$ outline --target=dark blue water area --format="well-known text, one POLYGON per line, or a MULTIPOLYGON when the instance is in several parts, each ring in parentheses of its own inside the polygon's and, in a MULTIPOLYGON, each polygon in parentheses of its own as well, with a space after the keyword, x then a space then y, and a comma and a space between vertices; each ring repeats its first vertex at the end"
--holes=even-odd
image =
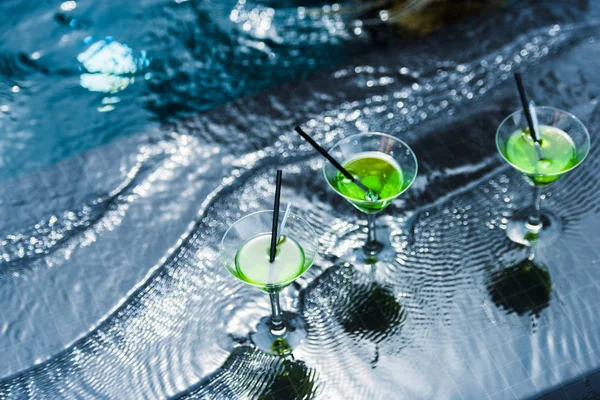
POLYGON ((354 25, 359 11, 356 3, 346 5, 345 9, 307 2, 303 8, 292 7, 292 2, 264 2, 257 4, 228 0, 188 1, 184 0, 106 1, 35 1, 3 0, 0 4, 0 150, 0 180, 31 172, 56 161, 134 133, 156 129, 165 121, 212 108, 238 97, 249 95, 278 84, 305 76, 316 70, 333 67, 371 42, 367 33, 354 25))

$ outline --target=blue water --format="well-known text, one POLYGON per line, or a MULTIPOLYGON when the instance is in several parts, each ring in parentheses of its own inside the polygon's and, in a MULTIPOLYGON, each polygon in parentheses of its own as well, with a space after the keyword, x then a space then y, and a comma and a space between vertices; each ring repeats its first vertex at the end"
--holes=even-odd
MULTIPOLYGON (((332 15, 328 7, 307 8, 304 16, 289 4, 302 2, 265 2, 254 4, 229 0, 197 1, 175 0, 115 1, 63 1, 24 2, 17 0, 5 0, 0 3, 0 174, 0 180, 35 171, 41 167, 124 136, 155 129, 168 120, 209 109, 235 98, 255 93, 271 86, 307 75, 314 70, 333 67, 368 41, 367 32, 353 29, 354 13, 332 15)), ((303 2, 309 7, 320 2, 303 2)))
MULTIPOLYGON (((552 391, 546 398, 597 399, 600 392, 600 276, 598 242, 600 221, 599 132, 600 1, 529 0, 521 7, 481 17, 414 42, 407 41, 362 54, 334 70, 214 110, 202 111, 202 101, 245 93, 241 78, 252 71, 262 80, 287 79, 298 64, 300 75, 333 62, 353 40, 333 32, 308 34, 283 18, 276 33, 262 25, 261 10, 248 22, 245 10, 224 12, 217 1, 157 7, 164 30, 128 14, 121 20, 111 13, 112 32, 77 37, 67 62, 62 50, 30 55, 49 35, 28 36, 27 31, 47 23, 60 31, 83 22, 49 14, 26 23, 34 11, 4 1, 2 12, 19 8, 25 17, 5 45, 29 50, 6 50, 3 101, 12 101, 3 122, 24 131, 58 131, 54 118, 75 134, 161 129, 150 134, 134 134, 0 186, 0 398, 163 399, 189 393, 185 398, 229 399, 302 395, 319 399, 442 399, 531 398, 552 391), (269 309, 268 297, 230 276, 217 253, 225 229, 247 212, 272 207, 274 172, 284 169, 283 201, 293 201, 294 211, 316 228, 320 246, 318 259, 307 273, 281 294, 284 309, 304 316, 310 333, 291 359, 267 356, 253 348, 248 337, 269 309), (511 73, 522 71, 531 99, 572 111, 588 126, 594 144, 582 165, 546 190, 542 205, 560 217, 565 227, 560 240, 537 248, 533 265, 522 261, 535 255, 506 239, 506 220, 517 210, 531 205, 531 189, 518 172, 502 162, 494 144, 495 127, 520 104, 511 73), (365 265, 353 256, 366 240, 366 220, 327 187, 321 174, 322 157, 290 130, 298 122, 326 147, 357 131, 386 131, 408 142, 419 159, 419 179, 377 219, 378 238, 393 245, 376 265, 365 265), (235 45, 203 46, 202 6, 211 6, 215 33, 236 40, 235 45), (307 66, 312 53, 291 54, 296 40, 329 49, 314 66, 307 66), (266 58, 245 58, 245 48, 266 52, 266 58), (259 59, 259 67, 230 67, 259 59)), ((260 90, 260 79, 247 79, 246 84, 260 90)), ((141 3, 142 17, 154 6, 141 3)))

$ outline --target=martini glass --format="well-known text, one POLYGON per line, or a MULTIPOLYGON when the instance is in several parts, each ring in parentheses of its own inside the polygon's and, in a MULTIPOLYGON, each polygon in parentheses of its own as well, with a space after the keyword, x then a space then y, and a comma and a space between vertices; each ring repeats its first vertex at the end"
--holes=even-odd
POLYGON ((306 324, 300 315, 289 312, 282 312, 279 301, 279 293, 310 268, 318 251, 318 236, 307 221, 289 212, 283 232, 279 229, 280 234, 277 243, 276 255, 273 263, 269 263, 273 210, 256 212, 243 217, 234 223, 224 234, 220 248, 220 256, 227 270, 238 279, 268 294, 270 298, 272 312, 271 316, 263 317, 258 324, 256 332, 251 334, 251 339, 258 348, 266 353, 281 355, 290 353, 307 335, 306 324))
POLYGON ((551 107, 535 107, 541 138, 540 148, 536 150, 536 145, 529 133, 526 117, 521 109, 511 114, 499 125, 496 136, 496 145, 504 160, 521 173, 529 184, 533 186, 533 202, 531 206, 518 211, 511 218, 506 228, 507 236, 514 242, 529 246, 537 242, 547 244, 557 239, 562 231, 562 220, 553 213, 541 209, 542 190, 565 174, 578 166, 586 157, 590 148, 590 136, 582 122, 573 115, 565 111, 551 107))
POLYGON ((390 135, 374 132, 351 135, 343 139, 336 144, 329 150, 329 154, 341 162, 342 166, 370 190, 369 194, 348 179, 330 163, 326 163, 323 170, 326 181, 334 190, 351 204, 367 216, 367 240, 362 249, 368 261, 377 261, 377 257, 382 251, 391 249, 390 244, 381 242, 377 238, 376 225, 376 214, 390 205, 392 201, 410 187, 416 177, 418 165, 416 157, 410 147, 402 141, 390 135))

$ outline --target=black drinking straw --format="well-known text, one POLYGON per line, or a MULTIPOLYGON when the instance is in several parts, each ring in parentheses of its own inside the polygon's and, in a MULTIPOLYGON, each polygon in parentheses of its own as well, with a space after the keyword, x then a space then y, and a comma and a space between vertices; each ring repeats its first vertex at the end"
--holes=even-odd
POLYGON ((306 133, 297 125, 294 130, 298 133, 334 166, 336 168, 349 179, 367 193, 367 194, 371 192, 370 190, 351 174, 336 160, 325 150, 319 145, 306 133))
POLYGON ((277 233, 278 224, 279 216, 280 198, 282 181, 282 170, 277 170, 276 181, 275 195, 273 212, 272 229, 270 255, 269 259, 271 264, 273 263, 276 255, 277 233))
POLYGON ((532 116, 530 112, 530 105, 524 86, 522 82, 521 73, 517 72, 514 74, 523 108, 530 130, 530 134, 536 143, 540 141, 539 134, 534 123, 532 116))

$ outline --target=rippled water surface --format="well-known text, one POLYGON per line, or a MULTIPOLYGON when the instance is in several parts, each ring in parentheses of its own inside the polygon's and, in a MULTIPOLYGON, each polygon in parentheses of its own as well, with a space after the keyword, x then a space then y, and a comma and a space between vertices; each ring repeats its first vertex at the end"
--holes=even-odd
POLYGON ((283 4, 203 0, 150 0, 128 3, 113 1, 94 2, 80 1, 47 1, 30 4, 10 0, 0 3, 0 14, 3 18, 0 28, 0 180, 18 175, 127 135, 153 129, 166 120, 209 109, 231 100, 338 64, 370 40, 367 32, 354 33, 353 24, 365 7, 349 1, 335 7, 314 4, 303 13, 283 4), (343 4, 348 10, 339 10, 343 4))
POLYGON ((355 399, 496 399, 531 398, 547 392, 555 398, 596 398, 600 392, 600 320, 597 313, 600 276, 598 246, 600 167, 597 133, 600 123, 597 71, 600 60, 600 11, 596 2, 529 2, 418 40, 395 39, 385 48, 358 56, 337 69, 202 113, 173 119, 153 129, 63 161, 36 174, 2 184, 0 287, 0 350, 0 399, 42 398, 355 399), (288 358, 270 357, 256 350, 248 338, 258 320, 269 312, 268 297, 232 278, 218 260, 218 244, 226 228, 243 214, 271 207, 274 171, 284 169, 283 201, 293 200, 294 212, 308 220, 319 232, 321 249, 314 266, 283 294, 283 307, 304 315, 310 329, 306 341, 288 358), (592 134, 592 150, 583 165, 548 189, 543 204, 560 215, 566 230, 554 246, 538 248, 532 262, 528 250, 509 242, 504 233, 508 216, 530 202, 531 188, 495 153, 495 126, 518 105, 511 74, 521 69, 537 102, 568 109, 583 120, 592 134), (391 242, 395 252, 371 267, 354 260, 352 253, 366 237, 366 219, 328 189, 320 171, 324 161, 291 130, 299 123, 327 147, 348 134, 369 130, 388 132, 410 143, 419 161, 419 175, 413 186, 378 217, 379 234, 391 242))

